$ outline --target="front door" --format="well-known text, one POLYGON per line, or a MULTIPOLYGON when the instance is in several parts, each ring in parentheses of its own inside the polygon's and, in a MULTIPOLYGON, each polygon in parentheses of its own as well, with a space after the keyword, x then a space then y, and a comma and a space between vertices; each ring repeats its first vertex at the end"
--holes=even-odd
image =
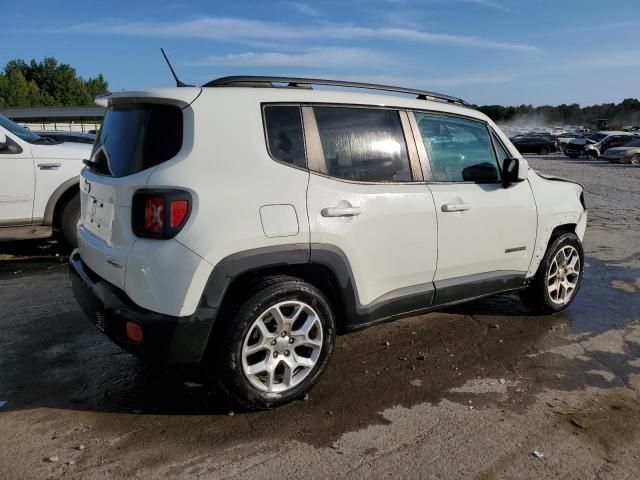
POLYGON ((355 318, 346 319, 351 325, 366 323, 402 312, 422 309, 430 306, 433 296, 433 278, 436 266, 437 230, 435 210, 431 194, 423 183, 414 182, 419 165, 413 139, 407 131, 406 113, 391 109, 320 106, 305 109, 305 131, 311 171, 307 195, 312 261, 319 261, 336 251, 349 263, 347 278, 339 279, 340 288, 355 291, 355 318))
POLYGON ((34 176, 34 167, 29 144, 14 136, 0 126, 0 131, 6 135, 7 142, 0 150, 0 227, 26 225, 31 224, 33 206, 35 181, 34 176))
POLYGON ((434 279, 436 291, 435 304, 442 304, 508 289, 521 284, 529 267, 534 246, 537 226, 537 213, 531 188, 526 181, 504 188, 501 183, 500 166, 505 157, 510 156, 491 134, 486 124, 480 121, 449 115, 416 112, 415 117, 429 161, 432 179, 428 186, 433 195, 438 221, 438 261, 434 279))

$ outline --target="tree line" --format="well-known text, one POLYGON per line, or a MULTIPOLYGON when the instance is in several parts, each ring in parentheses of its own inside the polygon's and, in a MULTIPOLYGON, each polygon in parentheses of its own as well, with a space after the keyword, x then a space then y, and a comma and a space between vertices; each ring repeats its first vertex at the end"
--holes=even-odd
POLYGON ((640 100, 629 98, 619 103, 611 103, 582 107, 578 104, 564 104, 556 106, 541 106, 523 105, 506 107, 498 105, 486 105, 477 108, 496 122, 501 123, 530 119, 534 119, 551 124, 596 126, 598 119, 609 119, 609 124, 630 125, 640 125, 640 100))
MULTIPOLYGON (((55 57, 46 57, 41 61, 32 60, 28 63, 21 59, 9 60, 0 74, 0 108, 40 106, 69 106, 92 105, 96 96, 108 91, 108 83, 101 73, 94 78, 84 78, 78 75, 75 69, 68 64, 60 63, 55 57)), ((619 103, 611 103, 582 107, 577 103, 552 106, 547 105, 535 107, 528 105, 511 106, 489 105, 476 107, 496 122, 502 123, 521 120, 533 119, 550 124, 563 124, 595 126, 600 118, 607 118, 610 124, 640 125, 640 100, 629 98, 619 103)))
POLYGON ((0 108, 43 106, 69 106, 92 105, 96 96, 108 91, 108 84, 102 74, 94 78, 84 78, 78 75, 75 69, 68 64, 62 63, 52 57, 45 57, 40 63, 34 59, 29 63, 19 59, 8 61, 0 75, 0 108))

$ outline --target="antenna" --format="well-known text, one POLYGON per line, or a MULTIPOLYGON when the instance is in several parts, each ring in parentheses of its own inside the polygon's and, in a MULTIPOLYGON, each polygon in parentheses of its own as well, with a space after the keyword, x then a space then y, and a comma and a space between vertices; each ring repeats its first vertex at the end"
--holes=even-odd
POLYGON ((176 86, 179 87, 193 87, 193 85, 189 85, 182 82, 178 77, 167 56, 163 48, 160 48, 161 52, 173 76, 176 81, 176 86))

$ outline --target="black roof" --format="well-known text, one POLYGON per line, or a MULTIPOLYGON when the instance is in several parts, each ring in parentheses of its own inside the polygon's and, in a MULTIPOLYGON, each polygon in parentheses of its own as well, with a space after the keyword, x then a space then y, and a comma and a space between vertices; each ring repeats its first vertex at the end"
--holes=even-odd
POLYGON ((203 87, 279 87, 275 84, 285 84, 284 86, 290 88, 311 88, 312 85, 320 85, 374 90, 416 95, 418 99, 426 100, 431 99, 443 102, 457 104, 465 106, 471 106, 467 102, 459 98, 434 92, 408 88, 377 84, 348 81, 294 77, 260 76, 229 76, 216 79, 204 84, 203 87))

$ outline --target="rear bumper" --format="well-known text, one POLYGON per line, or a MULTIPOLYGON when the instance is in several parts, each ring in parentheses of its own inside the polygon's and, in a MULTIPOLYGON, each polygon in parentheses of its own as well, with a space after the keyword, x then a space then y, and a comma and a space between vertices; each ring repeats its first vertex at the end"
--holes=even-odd
POLYGON ((126 350, 146 360, 171 366, 194 366, 200 363, 206 349, 216 314, 216 309, 208 308, 198 308, 193 315, 181 317, 171 316, 154 312, 138 306, 121 290, 101 278, 85 265, 77 249, 72 252, 70 259, 70 278, 75 298, 90 321, 117 344, 126 350), (142 328, 143 338, 140 342, 133 341, 127 337, 126 322, 134 322, 142 328))

